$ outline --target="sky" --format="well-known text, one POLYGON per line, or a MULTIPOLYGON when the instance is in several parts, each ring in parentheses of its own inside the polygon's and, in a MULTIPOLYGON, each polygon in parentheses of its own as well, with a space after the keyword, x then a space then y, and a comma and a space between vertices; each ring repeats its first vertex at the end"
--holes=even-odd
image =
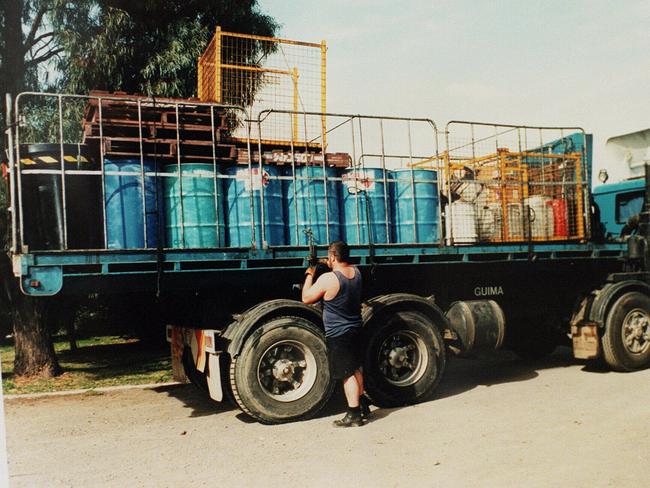
POLYGON ((541 126, 579 126, 594 135, 594 174, 606 164, 604 146, 607 138, 650 127, 650 1, 646 0, 535 0, 472 1, 468 0, 414 0, 401 2, 384 0, 260 0, 259 7, 282 25, 278 37, 327 43, 327 110, 332 112, 424 117, 432 118, 440 128, 449 120, 466 120, 541 126))

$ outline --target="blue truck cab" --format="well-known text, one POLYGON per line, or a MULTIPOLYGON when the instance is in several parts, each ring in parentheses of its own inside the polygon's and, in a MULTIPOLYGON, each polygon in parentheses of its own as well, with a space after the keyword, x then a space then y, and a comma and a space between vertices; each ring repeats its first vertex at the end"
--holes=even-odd
POLYGON ((643 205, 645 186, 645 180, 642 178, 633 178, 625 181, 600 185, 594 188, 593 193, 594 200, 600 210, 601 223, 605 226, 606 233, 612 237, 618 237, 629 218, 640 213, 643 205))

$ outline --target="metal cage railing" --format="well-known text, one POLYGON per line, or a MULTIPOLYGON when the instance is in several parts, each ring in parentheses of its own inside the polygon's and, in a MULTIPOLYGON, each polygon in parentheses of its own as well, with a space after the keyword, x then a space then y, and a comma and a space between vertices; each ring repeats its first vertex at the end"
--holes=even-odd
MULTIPOLYGON (((326 55, 327 49, 325 41, 315 43, 223 31, 218 26, 214 35, 198 63, 198 95, 201 100, 245 107, 250 119, 256 119, 260 112, 271 109, 293 111, 292 119, 276 118, 267 128, 267 137, 264 144, 287 145, 286 129, 290 130, 294 144, 304 144, 306 139, 299 125, 299 112, 326 112, 326 55)), ((242 131, 235 131, 234 136, 243 140, 247 135, 242 131)), ((324 125, 324 119, 312 121, 316 125, 324 125)))
POLYGON ((91 250, 96 251, 200 249, 238 249, 322 245, 341 238, 353 245, 404 246, 473 245, 534 242, 586 241, 589 237, 589 203, 587 140, 580 128, 533 127, 454 121, 445 126, 445 151, 439 152, 437 127, 431 119, 266 109, 250 120, 245 108, 207 102, 100 94, 85 96, 59 94, 23 93, 7 107, 13 111, 14 129, 9 132, 13 252, 91 250), (282 146, 267 143, 271 131, 288 143, 282 146), (243 140, 233 135, 234 126, 247 133, 243 140), (300 125, 297 141, 293 124, 296 117, 300 125), (286 121, 279 133, 275 120, 286 121))

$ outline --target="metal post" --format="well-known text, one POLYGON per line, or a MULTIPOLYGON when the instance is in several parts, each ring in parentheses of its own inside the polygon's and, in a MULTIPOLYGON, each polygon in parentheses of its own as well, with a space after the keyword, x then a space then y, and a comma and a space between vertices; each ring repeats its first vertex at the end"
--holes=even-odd
POLYGON ((216 151, 215 129, 214 112, 214 106, 210 104, 211 128, 212 149, 213 163, 213 185, 214 195, 215 217, 216 236, 217 246, 220 247, 221 238, 219 226, 220 220, 218 199, 218 187, 217 172, 216 151))
MULTIPOLYGON (((291 70, 291 75, 293 87, 293 125, 292 123, 293 131, 293 138, 298 141, 298 116, 297 114, 299 106, 299 85, 298 87, 299 76, 297 68, 294 66, 291 70)), ((307 137, 305 132, 305 144, 307 144, 307 137)))
POLYGON ((308 169, 306 178, 301 178, 302 180, 306 180, 307 198, 307 202, 309 203, 306 207, 307 209, 309 228, 312 232, 312 243, 313 241, 313 223, 311 201, 312 201, 311 190, 311 171, 308 167, 309 153, 308 148, 309 140, 307 136, 307 123, 306 114, 303 113, 303 120, 305 140, 304 141, 304 157, 305 167, 308 169))
POLYGON ((413 223, 415 242, 418 243, 419 239, 417 225, 417 211, 415 199, 415 183, 414 179, 413 158, 412 143, 411 124, 411 120, 408 120, 407 123, 408 136, 409 156, 409 162, 411 182, 411 186, 412 194, 411 193, 413 216, 414 221, 413 223))
POLYGON ((446 160, 445 169, 447 201, 448 200, 445 219, 446 221, 444 232, 449 245, 453 245, 453 228, 452 213, 451 180, 451 152, 449 138, 449 129, 450 125, 448 122, 445 128, 446 160), (449 227, 449 235, 447 235, 446 228, 449 227))
POLYGON ((144 162, 143 143, 142 124, 141 101, 139 98, 137 102, 138 114, 139 147, 140 157, 140 166, 141 180, 140 184, 141 188, 141 199, 143 215, 144 245, 143 248, 148 248, 147 210, 146 201, 145 175, 144 162))
MULTIPOLYGON (((326 231, 326 235, 327 245, 331 242, 330 232, 329 209, 328 187, 328 183, 326 165, 326 157, 325 146, 323 142, 322 155, 323 160, 322 164, 323 172, 323 177, 325 205, 326 231)), ((325 140, 325 126, 322 125, 321 130, 321 136, 323 141, 325 140)))
POLYGON ((104 159, 103 128, 102 101, 102 97, 98 97, 99 134, 100 145, 100 158, 101 180, 102 202, 103 226, 103 233, 104 249, 108 249, 106 213, 105 182, 105 170, 104 166, 105 162, 104 159))
POLYGON ((198 58, 197 65, 198 70, 197 75, 197 80, 198 84, 197 89, 197 95, 200 100, 203 100, 203 65, 201 61, 201 56, 198 58))
MULTIPOLYGON (((295 233, 296 245, 300 245, 299 219, 298 216, 297 188, 298 181, 296 173, 295 146, 293 132, 292 133, 290 143, 293 187, 294 220, 295 224, 295 233)), ((292 121, 291 114, 288 114, 290 122, 292 121)))
MULTIPOLYGON (((357 176, 358 168, 357 170, 356 151, 356 145, 354 129, 354 118, 350 118, 351 126, 351 137, 353 157, 352 172, 352 176, 354 180, 355 190, 358 189, 357 182, 357 176)), ((355 199, 356 220, 357 234, 357 243, 360 244, 361 242, 361 236, 360 223, 359 212, 358 191, 355 191, 354 195, 355 199)))
MULTIPOLYGON (((266 248, 265 222, 263 192, 260 191, 260 231, 262 248, 266 248)), ((263 169, 262 139, 261 136, 261 126, 258 135, 258 162, 259 172, 258 176, 260 179, 260 189, 263 187, 262 173, 263 169)), ((250 177, 251 207, 251 211, 253 231, 252 235, 253 239, 253 247, 256 247, 255 232, 255 223, 253 203, 254 203, 253 197, 254 191, 252 170, 251 168, 249 179, 250 177)))
POLYGON ((583 143, 582 147, 580 164, 583 166, 582 173, 584 176, 584 181, 582 184, 582 192, 584 209, 585 231, 584 237, 589 237, 591 234, 591 224, 590 211, 591 205, 589 199, 590 192, 589 191, 589 186, 590 182, 588 179, 589 175, 587 161, 587 141, 585 131, 581 131, 582 133, 583 143))
MULTIPOLYGON (((255 229, 254 208, 252 180, 252 160, 251 133, 250 127, 251 119, 244 111, 246 117, 247 137, 248 163, 249 193, 249 201, 251 221, 251 247, 256 248, 255 229)), ((261 122, 258 118, 258 139, 259 149, 261 153, 261 122)), ((235 174, 233 176, 234 180, 232 184, 236 190, 235 193, 235 197, 238 198, 237 189, 237 170, 235 170, 235 174)), ((245 188, 245 182, 244 184, 244 190, 245 188)), ((262 157, 260 153, 260 158, 262 157)))
POLYGON ((215 72, 214 101, 218 103, 222 103, 222 92, 221 87, 222 83, 221 70, 221 27, 217 25, 215 35, 215 57, 214 66, 215 72))
POLYGON ((440 194, 441 190, 441 172, 439 152, 438 139, 438 133, 437 128, 432 120, 427 122, 432 126, 433 130, 434 140, 434 150, 436 165, 436 172, 435 193, 437 198, 438 216, 438 228, 439 244, 441 244, 443 239, 442 218, 442 214, 440 194))
MULTIPOLYGON (((361 219, 359 216, 359 195, 357 177, 357 170, 355 167, 355 174, 354 185, 357 191, 355 192, 354 196, 356 200, 357 208, 357 233, 359 237, 359 244, 361 244, 361 219)), ((356 117, 359 122, 359 150, 361 151, 361 155, 359 158, 359 163, 363 170, 363 128, 362 124, 361 115, 356 117)))
MULTIPOLYGON (((10 206, 12 235, 11 251, 14 255, 17 250, 16 207, 16 185, 15 181, 16 173, 15 169, 16 164, 13 141, 13 131, 14 121, 12 121, 13 116, 11 95, 8 92, 5 99, 6 111, 6 127, 9 161, 10 195, 11 201, 10 206)), ((17 129, 17 120, 15 126, 17 129)))
POLYGON ((379 119, 380 136, 381 148, 381 163, 383 171, 384 189, 384 199, 385 221, 385 227, 386 231, 387 241, 389 243, 391 242, 390 233, 389 223, 388 194, 388 186, 387 173, 385 161, 385 143, 384 134, 383 119, 379 119))
POLYGON ((63 245, 64 250, 68 250, 67 235, 67 215, 66 192, 65 165, 63 139, 64 139, 63 128, 62 94, 57 96, 58 104, 59 128, 60 160, 61 176, 62 208, 63 206, 63 236, 64 240, 63 245))
POLYGON ((323 115, 321 116, 321 120, 323 139, 322 138, 323 153, 325 153, 327 149, 327 145, 326 136, 327 133, 326 128, 326 115, 325 117, 326 109, 326 53, 327 49, 325 40, 321 40, 321 111, 323 115))
MULTIPOLYGON (((260 202, 261 240, 263 249, 268 249, 268 244, 266 232, 266 224, 267 214, 265 206, 264 174, 263 159, 261 144, 260 141, 259 156, 259 169, 258 175, 260 187, 260 202)), ((269 174, 269 179, 271 176, 269 174)))
POLYGON ((176 140, 177 164, 179 188, 180 219, 181 241, 181 248, 185 248, 184 221, 184 213, 183 190, 183 182, 182 184, 183 177, 181 167, 180 128, 179 125, 180 116, 178 103, 174 104, 176 119, 176 140))

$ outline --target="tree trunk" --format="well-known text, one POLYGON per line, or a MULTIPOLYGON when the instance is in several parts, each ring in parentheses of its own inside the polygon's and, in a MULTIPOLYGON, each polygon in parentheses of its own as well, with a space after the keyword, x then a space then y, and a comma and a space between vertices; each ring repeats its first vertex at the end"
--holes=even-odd
POLYGON ((48 326, 48 307, 45 299, 24 296, 13 310, 15 347, 14 376, 36 376, 50 377, 58 375, 62 372, 56 357, 48 326))
MULTIPOLYGON (((3 286, 0 290, 0 305, 9 309, 14 331, 15 348, 14 375, 27 376, 41 375, 49 377, 60 374, 61 369, 56 358, 49 330, 49 300, 25 296, 19 291, 18 280, 13 276, 11 262, 4 248, 6 232, 9 230, 6 209, 2 207, 0 218, 0 280, 3 286)), ((25 0, 2 0, 0 7, 4 20, 4 27, 0 33, 2 50, 0 54, 2 65, 0 72, 0 93, 2 110, 4 113, 4 93, 15 95, 24 88, 27 71, 25 56, 23 25, 23 16, 25 8, 25 0)))
POLYGON ((49 327, 50 315, 50 299, 25 296, 18 288, 18 280, 13 276, 8 256, 4 252, 0 254, 0 279, 4 284, 2 301, 8 304, 13 324, 15 347, 14 376, 39 376, 50 377, 59 375, 62 371, 58 363, 51 338, 49 327))
POLYGON ((26 68, 24 48, 23 44, 22 17, 24 9, 24 0, 2 0, 3 6, 1 7, 3 11, 5 24, 1 34, 4 46, 3 52, 1 53, 2 63, 2 68, 0 71, 0 94, 4 107, 4 93, 10 93, 15 96, 23 87, 26 73, 26 68))

